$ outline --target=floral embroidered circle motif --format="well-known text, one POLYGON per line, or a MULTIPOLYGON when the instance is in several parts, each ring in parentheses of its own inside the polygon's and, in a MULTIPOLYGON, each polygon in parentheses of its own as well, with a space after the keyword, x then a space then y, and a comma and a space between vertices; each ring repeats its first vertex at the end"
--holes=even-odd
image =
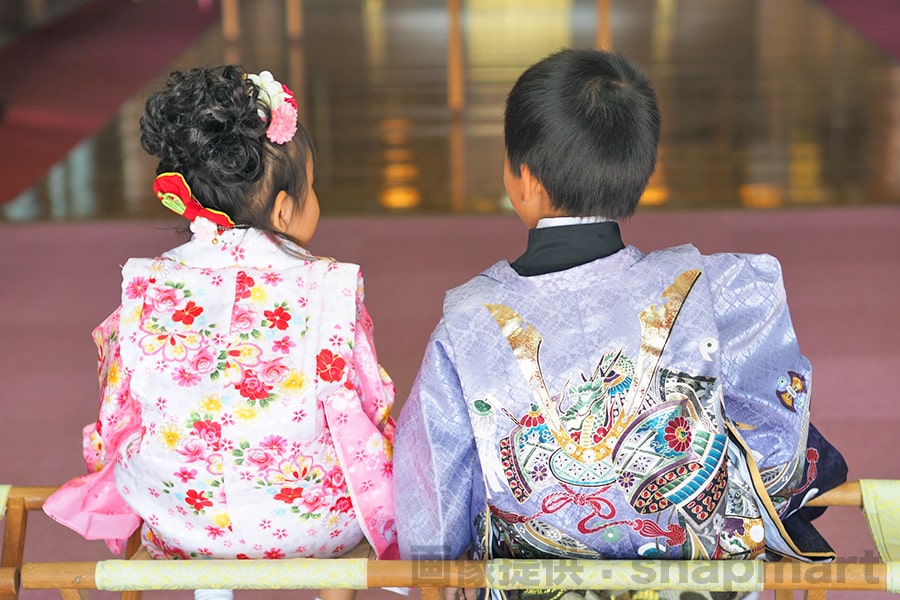
POLYGON ((669 447, 678 452, 683 452, 690 447, 692 436, 690 425, 685 418, 680 416, 672 419, 666 426, 664 432, 664 440, 668 443, 669 447))

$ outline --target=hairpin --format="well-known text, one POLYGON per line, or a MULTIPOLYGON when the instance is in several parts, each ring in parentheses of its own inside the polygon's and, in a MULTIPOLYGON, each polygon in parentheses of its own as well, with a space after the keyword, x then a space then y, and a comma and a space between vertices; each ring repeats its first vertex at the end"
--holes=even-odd
POLYGON ((153 186, 154 192, 163 205, 192 222, 198 217, 202 217, 217 225, 221 229, 234 228, 234 222, 226 213, 204 207, 192 194, 190 187, 182 174, 175 172, 164 172, 157 176, 153 186))
MULTIPOLYGON (((288 142, 293 138, 297 130, 298 110, 296 101, 293 92, 285 85, 275 80, 271 72, 263 71, 258 74, 247 74, 248 79, 260 89, 259 99, 267 105, 271 112, 271 119, 266 134, 268 139, 274 143, 281 144, 288 142)), ((265 117, 264 111, 260 111, 261 117, 265 117)))

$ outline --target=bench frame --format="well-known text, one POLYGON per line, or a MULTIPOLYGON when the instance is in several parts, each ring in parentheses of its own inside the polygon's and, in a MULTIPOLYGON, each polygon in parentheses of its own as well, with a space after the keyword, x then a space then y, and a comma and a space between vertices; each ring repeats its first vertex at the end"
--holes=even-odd
POLYGON ((5 529, 0 565, 0 600, 17 600, 19 589, 56 589, 64 600, 87 600, 90 589, 120 591, 122 600, 141 600, 142 591, 215 587, 242 589, 302 589, 398 587, 421 588, 423 599, 437 598, 440 587, 552 587, 624 590, 680 589, 750 591, 775 590, 776 600, 789 600, 798 589, 810 600, 824 600, 827 590, 900 591, 900 563, 895 553, 900 522, 894 500, 900 481, 865 480, 847 483, 809 502, 811 506, 862 507, 881 558, 880 562, 862 563, 840 562, 825 563, 741 561, 579 560, 552 560, 496 559, 485 561, 456 560, 378 561, 364 545, 338 559, 288 559, 276 561, 152 561, 140 545, 139 531, 129 539, 124 560, 73 562, 23 562, 28 513, 42 509, 43 502, 57 488, 0 486, 0 519, 5 507, 5 529), (881 484, 899 484, 881 495, 866 490, 881 484))

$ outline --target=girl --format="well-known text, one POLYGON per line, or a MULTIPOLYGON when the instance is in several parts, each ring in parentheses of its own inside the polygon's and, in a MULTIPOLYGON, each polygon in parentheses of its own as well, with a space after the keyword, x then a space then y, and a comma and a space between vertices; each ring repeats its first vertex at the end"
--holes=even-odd
POLYGON ((191 221, 192 240, 153 259, 129 259, 123 270, 122 305, 93 332, 99 351, 102 398, 99 419, 84 429, 84 453, 90 473, 66 483, 44 506, 48 515, 90 539, 105 539, 115 553, 142 521, 142 543, 155 559, 333 557, 351 550, 365 537, 380 558, 396 557, 391 478, 393 384, 378 364, 358 266, 316 257, 304 249, 319 222, 319 205, 313 188, 314 150, 308 134, 298 123, 294 95, 267 72, 247 74, 234 65, 172 73, 165 89, 150 97, 141 120, 142 147, 160 160, 154 190, 163 204, 191 221))

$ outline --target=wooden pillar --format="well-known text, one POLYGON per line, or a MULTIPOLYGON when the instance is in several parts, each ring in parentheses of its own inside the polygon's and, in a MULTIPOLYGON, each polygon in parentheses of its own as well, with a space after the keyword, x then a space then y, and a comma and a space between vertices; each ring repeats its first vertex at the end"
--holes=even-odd
POLYGON ((304 31, 303 4, 303 0, 285 0, 286 22, 287 32, 288 38, 295 41, 302 38, 304 31))
POLYGON ((596 17, 597 19, 595 44, 597 49, 611 51, 613 48, 611 28, 611 19, 610 6, 611 0, 596 0, 596 17))
POLYGON ((238 0, 222 0, 222 31, 224 39, 229 42, 233 42, 239 39, 240 35, 240 18, 238 0))
POLYGON ((462 0, 447 0, 447 8, 449 20, 448 51, 448 106, 455 115, 463 110, 465 103, 464 76, 462 31, 461 18, 462 0))

